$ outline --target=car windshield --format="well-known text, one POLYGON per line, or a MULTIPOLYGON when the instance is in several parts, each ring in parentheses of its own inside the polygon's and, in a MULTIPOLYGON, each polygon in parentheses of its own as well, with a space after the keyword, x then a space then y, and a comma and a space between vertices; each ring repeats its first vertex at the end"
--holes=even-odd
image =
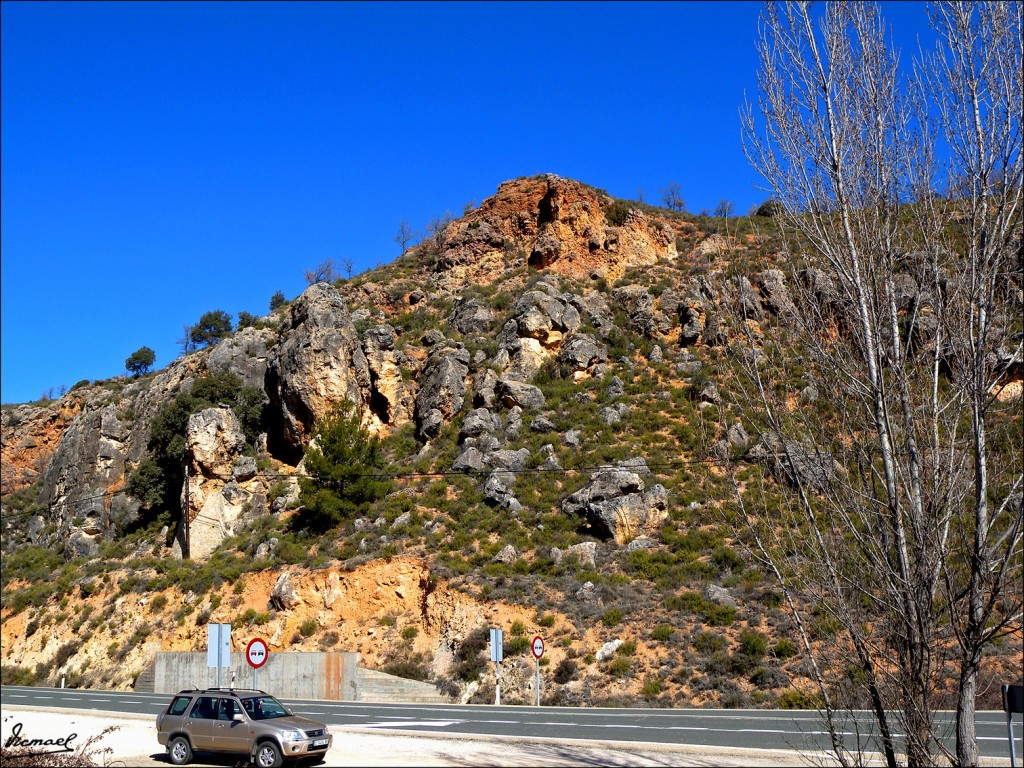
POLYGON ((263 720, 290 716, 290 714, 284 706, 272 696, 261 696, 257 697, 247 698, 242 700, 243 707, 248 715, 252 720, 263 720))

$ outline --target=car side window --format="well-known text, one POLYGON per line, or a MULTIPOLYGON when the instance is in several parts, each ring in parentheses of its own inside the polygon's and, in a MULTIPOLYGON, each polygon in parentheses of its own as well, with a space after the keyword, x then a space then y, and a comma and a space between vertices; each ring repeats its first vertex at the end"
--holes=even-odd
POLYGON ((186 696, 178 696, 173 700, 168 712, 169 715, 179 716, 183 714, 191 700, 191 698, 186 696))
POLYGON ((217 719, 217 699, 210 697, 204 696, 198 698, 192 708, 191 713, 191 717, 198 719, 217 719))
POLYGON ((218 720, 232 720, 234 714, 243 712, 240 706, 236 699, 221 698, 218 709, 218 720))

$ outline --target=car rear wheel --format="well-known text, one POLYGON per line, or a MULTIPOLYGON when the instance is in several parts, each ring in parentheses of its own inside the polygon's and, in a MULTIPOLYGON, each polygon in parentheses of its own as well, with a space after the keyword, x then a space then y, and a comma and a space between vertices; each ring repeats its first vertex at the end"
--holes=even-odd
POLYGON ((261 768, 280 768, 283 762, 281 751, 274 742, 264 741, 257 745, 255 756, 255 764, 261 768))
POLYGON ((175 736, 169 743, 167 749, 169 759, 172 764, 177 765, 185 765, 191 761, 193 756, 193 751, 187 738, 183 736, 175 736))

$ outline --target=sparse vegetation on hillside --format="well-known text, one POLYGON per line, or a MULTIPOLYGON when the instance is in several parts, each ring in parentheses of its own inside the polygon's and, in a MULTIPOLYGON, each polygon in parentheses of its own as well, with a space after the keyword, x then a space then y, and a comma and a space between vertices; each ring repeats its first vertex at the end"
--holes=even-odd
MULTIPOLYGON (((843 626, 830 611, 814 612, 808 594, 784 594, 759 559, 735 499, 737 488, 774 523, 790 509, 784 473, 757 454, 761 423, 741 409, 736 343, 749 331, 760 343, 759 370, 783 369, 771 392, 788 414, 796 410, 823 427, 840 418, 821 396, 812 408, 804 400, 820 382, 810 358, 762 274, 778 267, 785 296, 794 296, 792 270, 815 262, 798 236, 780 233, 778 216, 735 216, 724 206, 708 217, 610 197, 583 184, 541 175, 510 186, 460 219, 440 218, 425 242, 408 248, 394 264, 321 283, 290 303, 277 291, 265 320, 239 313, 239 325, 262 330, 248 360, 239 340, 172 363, 173 384, 158 394, 148 379, 82 386, 83 413, 113 406, 135 457, 147 446, 125 489, 145 505, 140 522, 102 542, 98 554, 66 563, 56 551, 83 518, 63 519, 37 500, 56 486, 50 476, 22 494, 4 497, 4 514, 51 516, 4 565, 5 654, 10 635, 27 666, 4 675, 53 683, 60 642, 42 640, 73 630, 90 653, 87 668, 63 662, 84 680, 126 687, 157 647, 193 645, 207 621, 229 621, 241 632, 276 635, 289 650, 359 650, 367 666, 434 683, 449 696, 484 703, 495 695, 486 652, 489 626, 504 626, 507 667, 502 696, 528 703, 529 638, 542 633, 547 644, 544 696, 549 703, 663 706, 817 706, 806 650, 844 646, 843 626), (230 406, 246 433, 242 456, 193 483, 211 503, 202 516, 221 542, 210 555, 183 561, 172 556, 186 462, 185 428, 192 413, 220 404, 230 406), (271 593, 282 575, 303 596, 299 602, 271 593), (536 243, 554 231, 561 239, 530 265, 536 243), (263 384, 248 391, 235 373, 209 373, 216 362, 263 384), (788 614, 789 598, 811 612, 803 628, 788 614), (636 235, 642 257, 632 262, 620 240, 636 235), (404 567, 416 576, 402 583, 387 580, 404 567)), ((863 701, 863 678, 839 664, 825 673, 855 701, 863 701)), ((1001 670, 1021 645, 1012 636, 987 668, 1001 670)), ((85 460, 72 466, 82 477, 99 478, 85 460)), ((18 410, 25 430, 35 416, 18 410)))

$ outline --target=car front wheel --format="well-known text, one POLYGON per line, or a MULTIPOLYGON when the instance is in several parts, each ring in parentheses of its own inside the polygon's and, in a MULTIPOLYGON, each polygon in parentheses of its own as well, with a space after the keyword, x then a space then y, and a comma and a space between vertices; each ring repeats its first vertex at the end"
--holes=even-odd
POLYGON ((256 765, 260 768, 280 768, 283 762, 282 753, 275 743, 268 741, 263 741, 257 747, 255 757, 256 765))
POLYGON ((169 742, 167 750, 170 762, 175 765, 185 765, 191 761, 193 756, 193 752, 188 739, 182 736, 176 736, 169 742))

